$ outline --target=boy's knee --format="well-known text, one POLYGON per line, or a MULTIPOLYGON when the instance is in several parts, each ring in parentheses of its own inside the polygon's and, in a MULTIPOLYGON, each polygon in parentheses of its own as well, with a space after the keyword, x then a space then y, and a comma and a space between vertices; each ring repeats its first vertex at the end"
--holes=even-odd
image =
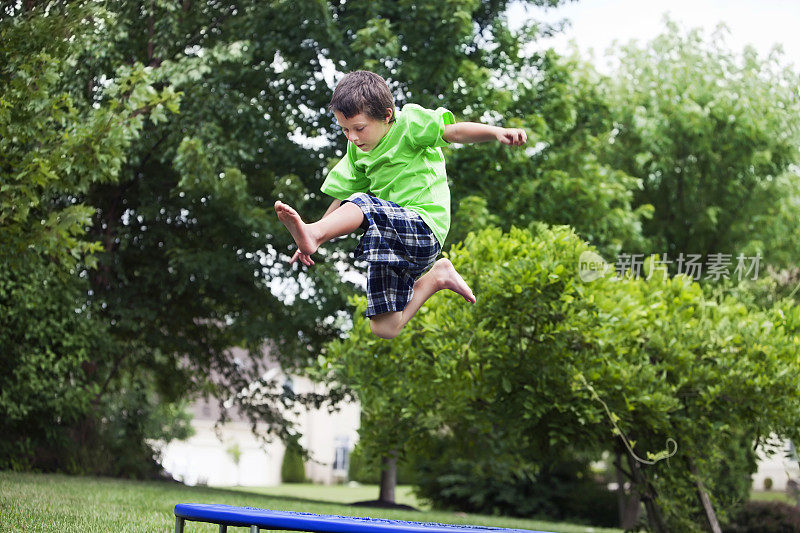
POLYGON ((401 328, 397 327, 392 320, 371 318, 370 321, 370 327, 373 334, 384 339, 394 339, 399 333, 401 328))

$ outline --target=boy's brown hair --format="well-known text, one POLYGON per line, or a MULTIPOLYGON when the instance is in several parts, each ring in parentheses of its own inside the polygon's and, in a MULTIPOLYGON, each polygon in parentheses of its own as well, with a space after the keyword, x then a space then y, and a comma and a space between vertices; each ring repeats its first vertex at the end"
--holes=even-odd
POLYGON ((391 122, 395 121, 395 112, 394 99, 385 80, 379 75, 370 71, 360 70, 348 73, 337 85, 334 91, 329 107, 332 112, 338 111, 348 119, 360 113, 365 113, 369 118, 384 121, 386 108, 392 108, 391 122))

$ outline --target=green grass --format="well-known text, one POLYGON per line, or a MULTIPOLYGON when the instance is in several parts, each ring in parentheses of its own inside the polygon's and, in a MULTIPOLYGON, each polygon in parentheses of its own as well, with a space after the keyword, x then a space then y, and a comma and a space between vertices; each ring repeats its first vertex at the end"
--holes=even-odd
POLYGON ((796 500, 784 492, 780 491, 760 491, 752 490, 750 494, 750 499, 753 501, 777 501, 794 505, 798 504, 796 500))
MULTIPOLYGON (((178 503, 214 503, 282 510, 443 523, 486 525, 567 533, 592 532, 621 532, 615 529, 585 527, 571 524, 433 511, 415 512, 344 506, 350 494, 357 495, 356 499, 375 499, 374 487, 356 487, 357 491, 350 491, 351 487, 318 487, 305 485, 258 489, 239 488, 232 490, 203 487, 187 487, 179 484, 40 474, 0 472, 0 522, 2 531, 49 532, 169 532, 174 530, 174 506, 178 503)), ((217 527, 209 524, 189 522, 186 527, 186 533, 218 531, 217 527)), ((228 528, 232 532, 247 530, 242 528, 228 528)))
MULTIPOLYGON (((231 490, 261 494, 269 496, 299 498, 323 502, 347 504, 355 502, 377 500, 380 488, 376 485, 326 485, 306 483, 298 483, 267 487, 232 487, 231 490)), ((418 499, 414 494, 411 486, 403 485, 395 487, 395 503, 408 505, 420 510, 426 511, 430 510, 430 506, 425 502, 418 499)))

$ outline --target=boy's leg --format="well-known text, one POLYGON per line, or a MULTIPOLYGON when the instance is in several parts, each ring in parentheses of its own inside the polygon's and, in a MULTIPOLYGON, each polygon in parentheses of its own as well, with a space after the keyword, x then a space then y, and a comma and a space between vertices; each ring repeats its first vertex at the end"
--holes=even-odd
POLYGON ((294 209, 280 201, 275 201, 275 209, 278 217, 291 233, 300 251, 305 254, 309 255, 315 252, 321 244, 336 237, 350 234, 361 226, 364 216, 360 208, 352 202, 346 202, 327 216, 316 222, 309 224, 305 223, 294 209))
POLYGON ((434 266, 414 283, 412 298, 403 310, 384 313, 370 317, 371 330, 376 336, 387 339, 394 338, 428 299, 439 290, 448 289, 458 293, 471 303, 475 303, 476 299, 468 285, 458 273, 448 259, 444 258, 437 261, 434 266))

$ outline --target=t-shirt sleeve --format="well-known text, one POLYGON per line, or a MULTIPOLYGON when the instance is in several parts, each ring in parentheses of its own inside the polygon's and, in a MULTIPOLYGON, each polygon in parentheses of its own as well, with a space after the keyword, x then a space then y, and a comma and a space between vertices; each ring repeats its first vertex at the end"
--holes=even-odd
POLYGON ((443 139, 445 125, 455 123, 454 114, 442 106, 434 110, 427 109, 415 104, 407 104, 402 108, 402 113, 406 115, 408 123, 407 132, 412 143, 419 147, 442 147, 447 146, 450 144, 443 139))
POLYGON ((322 192, 342 201, 354 193, 368 192, 370 184, 368 179, 364 173, 357 171, 353 164, 351 150, 348 142, 348 152, 331 170, 326 177, 321 187, 322 192))

